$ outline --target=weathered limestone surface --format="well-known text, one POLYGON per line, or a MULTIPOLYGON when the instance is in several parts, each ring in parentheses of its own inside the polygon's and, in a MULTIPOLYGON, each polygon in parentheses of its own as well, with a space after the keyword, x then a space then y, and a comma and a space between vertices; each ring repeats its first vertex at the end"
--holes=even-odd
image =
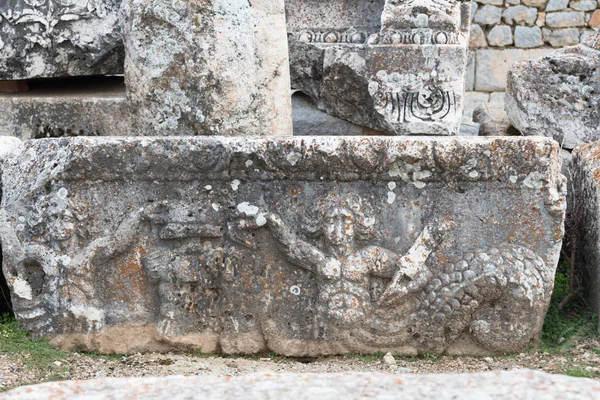
POLYGON ((76 89, 66 89, 49 83, 45 86, 32 88, 29 92, 14 94, 0 94, 0 135, 15 136, 24 140, 51 137, 74 136, 119 136, 135 134, 129 130, 131 123, 131 116, 125 93, 125 89, 120 79, 105 79, 94 81, 90 79, 72 84, 76 89))
POLYGON ((600 140, 600 33, 596 33, 579 45, 554 52, 538 60, 517 62, 509 71, 505 107, 512 124, 525 135, 539 135, 552 137, 567 149, 572 149, 580 144, 600 140))
POLYGON ((573 187, 571 204, 570 217, 580 220, 576 260, 577 265, 582 274, 582 278, 591 307, 596 313, 600 313, 600 270, 599 266, 600 258, 600 152, 600 145, 596 142, 579 146, 572 152, 571 180, 573 187), (573 203, 580 206, 574 208, 573 203))
POLYGON ((310 95, 319 107, 333 115, 364 126, 394 134, 435 134, 440 135, 457 134, 462 114, 465 70, 467 61, 466 51, 468 39, 470 3, 452 0, 448 2, 410 0, 405 2, 393 0, 363 1, 341 0, 330 2, 292 0, 286 3, 288 22, 292 87, 310 95))
POLYGON ((220 0, 196 2, 182 1, 178 2, 137 0, 124 0, 122 18, 126 53, 125 76, 132 109, 135 113, 136 131, 154 132, 159 135, 225 135, 229 136, 250 135, 292 135, 292 130, 288 51, 283 0, 256 0, 251 2, 220 0))
POLYGON ((301 93, 296 93, 292 98, 292 116, 294 131, 294 136, 345 136, 384 135, 386 133, 361 126, 333 116, 321 110, 313 103, 309 97, 301 93))
POLYGON ((292 356, 384 351, 412 355, 418 351, 480 354, 520 351, 538 336, 549 301, 563 233, 565 192, 556 143, 548 138, 328 138, 80 138, 44 139, 27 142, 19 154, 12 153, 4 166, 1 235, 4 259, 3 270, 11 289, 16 315, 20 325, 38 335, 49 335, 53 343, 70 348, 81 346, 106 352, 125 352, 193 347, 205 352, 248 353, 269 350, 292 356))
POLYGON ((124 52, 118 18, 118 12, 121 0, 2 0, 0 4, 0 80, 12 80, 33 78, 123 73, 124 52))
MULTIPOLYGON (((97 91, 32 91, 21 94, 0 95, 0 135, 13 136, 23 139, 74 136, 143 136, 145 132, 132 130, 131 115, 124 88, 111 90, 104 89, 97 91)), ((299 93, 292 96, 292 119, 294 130, 294 136, 334 136, 385 135, 385 133, 361 126, 333 116, 317 108, 308 96, 299 93)))
POLYGON ((36 400, 40 398, 66 399, 103 399, 107 398, 182 399, 196 398, 227 399, 247 398, 250 392, 253 399, 287 399, 310 400, 315 398, 336 400, 341 398, 352 399, 358 398, 373 399, 428 399, 435 400, 463 398, 468 399, 500 399, 523 400, 538 399, 542 400, 559 399, 596 399, 600 394, 600 383, 591 379, 563 376, 528 370, 457 374, 432 374, 428 375, 365 373, 356 372, 329 374, 268 374, 262 373, 233 377, 218 377, 184 376, 141 378, 113 378, 82 381, 64 381, 21 387, 0 395, 0 399, 25 400, 36 400))
MULTIPOLYGON (((21 144, 21 141, 12 137, 4 137, 0 136, 0 200, 2 197, 2 185, 1 176, 4 159, 15 149, 21 144)), ((10 292, 5 279, 0 269, 0 316, 11 311, 10 303, 10 292)), ((1 255, 0 260, 1 262, 1 255)))

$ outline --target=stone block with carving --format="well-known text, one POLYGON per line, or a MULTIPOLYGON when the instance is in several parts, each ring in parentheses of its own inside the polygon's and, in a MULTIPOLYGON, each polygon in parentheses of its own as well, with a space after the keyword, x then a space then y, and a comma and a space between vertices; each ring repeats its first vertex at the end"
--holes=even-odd
POLYGON ((1 233, 4 273, 11 289, 16 318, 21 326, 61 346, 119 353, 192 347, 206 352, 251 353, 269 350, 293 357, 383 350, 401 354, 427 352, 461 354, 520 352, 538 337, 550 298, 563 232, 565 189, 555 141, 545 138, 312 138, 68 138, 28 141, 4 165, 1 233))
POLYGON ((361 1, 339 0, 328 2, 291 0, 286 3, 292 82, 292 87, 310 95, 319 107, 335 116, 375 129, 398 135, 417 134, 454 135, 458 133, 462 115, 470 16, 470 2, 437 0, 391 0, 361 1))
POLYGON ((125 75, 129 98, 134 116, 134 131, 162 135, 222 135, 229 136, 252 135, 292 135, 291 100, 284 4, 283 0, 259 0, 250 2, 221 0, 183 2, 135 0, 123 0, 123 25, 126 56, 125 75))
POLYGON ((508 73, 505 107, 511 123, 521 132, 526 135, 538 135, 552 137, 568 149, 572 149, 581 144, 600 140, 600 33, 595 33, 578 45, 559 50, 537 60, 516 62, 508 73))
POLYGON ((123 73, 123 64, 124 54, 120 28, 118 22, 118 13, 121 0, 1 0, 0 5, 0 80, 11 80, 68 76, 111 74, 123 73))

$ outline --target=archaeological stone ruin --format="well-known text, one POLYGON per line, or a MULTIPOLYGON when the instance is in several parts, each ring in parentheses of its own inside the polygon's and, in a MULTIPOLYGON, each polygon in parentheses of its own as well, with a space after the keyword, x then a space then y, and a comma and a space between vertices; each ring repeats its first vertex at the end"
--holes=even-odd
POLYGON ((288 28, 290 39, 290 59, 292 87, 308 94, 322 110, 357 124, 398 135, 416 134, 425 135, 452 135, 458 133, 462 112, 470 11, 470 2, 422 0, 396 1, 392 0, 358 2, 346 0, 337 0, 332 2, 291 0, 288 5, 288 28))
POLYGON ((488 355, 522 352, 538 344, 551 297, 567 224, 580 212, 583 221, 576 261, 587 278, 585 292, 599 310, 597 154, 600 125, 599 37, 590 31, 576 45, 506 66, 500 78, 508 92, 490 108, 492 95, 472 92, 470 51, 479 28, 489 46, 538 47, 537 30, 560 36, 564 18, 586 20, 592 5, 571 4, 587 10, 571 17, 549 12, 538 26, 540 4, 506 6, 489 1, 482 7, 464 0, 214 0, 199 2, 160 0, 11 0, 0 5, 0 243, 2 250, 0 309, 10 311, 21 328, 61 348, 114 353, 191 350, 204 353, 241 354, 275 353, 298 358, 353 353, 488 355), (471 98, 483 97, 473 123, 471 98))

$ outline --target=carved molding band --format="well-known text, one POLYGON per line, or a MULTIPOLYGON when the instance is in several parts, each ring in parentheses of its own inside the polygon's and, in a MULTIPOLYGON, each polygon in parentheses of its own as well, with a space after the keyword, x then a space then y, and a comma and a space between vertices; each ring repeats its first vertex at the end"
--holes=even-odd
POLYGON ((365 31, 359 30, 354 29, 342 30, 331 29, 329 30, 307 30, 293 34, 300 42, 318 44, 342 44, 375 45, 410 45, 414 44, 419 45, 427 44, 438 45, 458 45, 466 42, 466 38, 464 34, 460 32, 452 32, 438 31, 426 28, 420 28, 404 31, 392 30, 380 33, 372 33, 365 31))

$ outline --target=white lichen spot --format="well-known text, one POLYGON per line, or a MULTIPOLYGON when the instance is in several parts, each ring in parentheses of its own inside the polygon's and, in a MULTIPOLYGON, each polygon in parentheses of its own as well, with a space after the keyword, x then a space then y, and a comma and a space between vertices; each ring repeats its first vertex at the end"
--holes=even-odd
POLYGON ((367 217, 366 219, 365 217, 364 224, 367 226, 373 226, 375 223, 375 218, 371 217, 367 217))
POLYGON ((62 200, 64 200, 66 199, 68 195, 68 191, 65 187, 61 188, 57 191, 57 197, 62 200))
POLYGON ((479 175, 480 174, 476 171, 471 171, 469 174, 470 177, 473 178, 477 178, 479 175))
POLYGON ((231 182, 231 186, 234 191, 237 191, 238 187, 239 189, 240 181, 236 179, 231 182))
POLYGON ((245 166, 248 168, 252 166, 253 165, 253 161, 252 160, 248 160, 245 162, 245 166))
POLYGON ((21 232, 25 230, 25 225, 21 223, 20 223, 16 225, 16 230, 19 232, 21 232))
POLYGON ((290 289, 289 289, 291 293, 297 296, 301 294, 301 288, 299 286, 295 285, 291 286, 290 289))
POLYGON ((295 165, 301 160, 302 156, 301 154, 292 151, 290 154, 288 154, 286 158, 289 163, 293 166, 295 165))
POLYGON ((244 203, 240 203, 237 207, 238 211, 239 211, 247 216, 253 216, 258 214, 259 209, 258 207, 247 202, 242 202, 244 203))
POLYGON ((421 189, 425 187, 426 185, 426 183, 420 181, 416 181, 414 182, 413 183, 413 184, 416 188, 421 189))
POLYGON ((267 220, 264 214, 259 214, 256 218, 256 225, 260 227, 266 225, 267 221, 267 220))
POLYGON ((518 176, 513 175, 509 177, 510 182, 514 184, 517 182, 518 178, 518 176))
POLYGON ((395 193, 390 191, 390 192, 387 193, 387 202, 388 204, 392 204, 394 203, 396 199, 396 195, 395 193))
POLYGON ((394 182, 389 182, 388 185, 389 190, 394 190, 396 187, 396 183, 394 182))
POLYGON ((69 266, 72 260, 70 259, 72 258, 67 255, 63 255, 63 256, 56 257, 60 263, 66 267, 67 266, 69 266))
POLYGON ((531 189, 541 189, 544 185, 545 181, 544 179, 545 177, 543 173, 536 171, 531 173, 523 180, 522 184, 527 187, 531 189))
POLYGON ((15 295, 23 299, 32 300, 32 289, 28 282, 24 278, 17 277, 13 282, 12 287, 13 285, 13 291, 15 295))
POLYGON ((212 207, 215 211, 219 211, 220 209, 220 205, 216 203, 212 203, 211 207, 212 205, 212 207))
POLYGON ((205 187, 204 185, 204 189, 208 191, 211 191, 213 189, 211 185, 206 185, 205 187))

